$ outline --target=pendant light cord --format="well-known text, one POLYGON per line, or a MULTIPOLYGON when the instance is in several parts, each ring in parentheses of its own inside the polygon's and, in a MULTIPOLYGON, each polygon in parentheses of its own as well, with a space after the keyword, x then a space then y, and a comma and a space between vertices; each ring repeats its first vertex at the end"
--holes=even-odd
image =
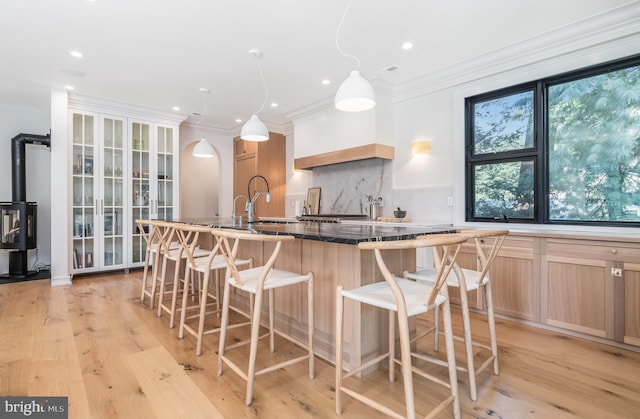
POLYGON ((207 89, 201 88, 201 92, 203 93, 203 111, 200 117, 200 118, 196 124, 196 132, 202 137, 204 137, 200 129, 200 125, 203 120, 204 120, 206 113, 206 96, 209 92, 209 90, 207 89))
MULTIPOLYGON (((260 62, 258 60, 257 62, 258 68, 264 88, 265 92, 265 96, 262 104, 256 113, 255 112, 256 115, 261 112, 266 104, 268 96, 268 90, 266 82, 263 73, 260 62)), ((256 56, 254 59, 259 60, 260 57, 256 56)))
POLYGON ((206 114, 206 93, 207 95, 208 91, 202 91, 203 95, 203 112, 201 115, 200 119, 197 123, 196 125, 198 128, 200 124, 203 120, 206 114))
POLYGON ((338 26, 336 33, 336 38, 335 40, 336 46, 338 50, 342 55, 355 59, 357 63, 356 70, 359 70, 360 64, 360 59, 356 56, 351 54, 345 53, 342 49, 339 44, 339 38, 340 30, 342 26, 348 11, 352 3, 352 0, 349 0, 349 2, 346 8, 338 26))

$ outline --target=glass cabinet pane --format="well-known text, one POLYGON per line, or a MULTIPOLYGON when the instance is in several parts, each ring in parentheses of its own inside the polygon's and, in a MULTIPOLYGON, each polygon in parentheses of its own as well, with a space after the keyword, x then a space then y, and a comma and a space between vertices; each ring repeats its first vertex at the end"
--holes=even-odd
POLYGON ((77 113, 72 115, 72 140, 73 144, 72 155, 72 193, 73 217, 71 226, 73 239, 72 246, 73 269, 81 269, 93 267, 95 262, 93 256, 94 249, 95 221, 94 217, 95 209, 95 192, 94 188, 95 176, 94 170, 95 142, 94 128, 95 120, 94 116, 77 113))
POLYGON ((168 220, 172 219, 173 214, 171 210, 173 205, 173 136, 173 128, 169 127, 159 126, 157 130, 157 155, 156 159, 157 179, 157 206, 158 218, 168 220))
POLYGON ((102 262, 105 267, 121 265, 123 258, 123 225, 124 201, 123 190, 124 174, 123 167, 125 150, 123 149, 124 121, 114 118, 104 118, 103 123, 104 128, 103 137, 103 192, 102 233, 103 239, 102 262))
POLYGON ((130 187, 128 192, 131 209, 131 217, 129 225, 131 240, 131 262, 136 264, 144 261, 146 249, 146 242, 135 224, 135 219, 149 219, 151 210, 151 167, 152 163, 151 158, 151 126, 148 124, 133 122, 131 126, 132 169, 130 187))
MULTIPOLYGON (((146 249, 146 241, 139 230, 135 221, 137 219, 149 219, 150 216, 149 209, 145 207, 133 208, 132 211, 132 217, 130 225, 132 233, 132 263, 139 263, 144 261, 146 249)), ((148 234, 148 230, 147 232, 144 234, 148 234)))

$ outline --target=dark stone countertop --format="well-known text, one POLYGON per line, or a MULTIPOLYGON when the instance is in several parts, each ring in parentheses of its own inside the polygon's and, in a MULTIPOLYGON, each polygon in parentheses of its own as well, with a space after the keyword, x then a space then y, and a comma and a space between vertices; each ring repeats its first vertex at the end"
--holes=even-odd
POLYGON ((190 224, 206 225, 212 227, 239 229, 253 231, 259 233, 277 235, 291 235, 299 239, 315 240, 320 241, 356 245, 360 242, 369 241, 381 241, 404 240, 412 239, 420 235, 444 233, 455 233, 456 229, 452 227, 437 227, 395 226, 363 224, 351 224, 312 222, 293 222, 289 223, 271 222, 257 222, 250 224, 245 222, 241 224, 233 223, 232 218, 213 217, 211 218, 187 218, 172 221, 190 224))

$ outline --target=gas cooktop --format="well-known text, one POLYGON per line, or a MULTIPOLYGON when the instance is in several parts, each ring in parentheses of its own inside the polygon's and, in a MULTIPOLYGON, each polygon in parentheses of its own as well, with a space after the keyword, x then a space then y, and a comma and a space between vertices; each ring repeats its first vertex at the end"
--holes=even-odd
POLYGON ((303 215, 295 218, 301 221, 325 222, 330 223, 339 223, 342 219, 349 220, 367 220, 369 216, 361 214, 319 214, 315 215, 303 215))

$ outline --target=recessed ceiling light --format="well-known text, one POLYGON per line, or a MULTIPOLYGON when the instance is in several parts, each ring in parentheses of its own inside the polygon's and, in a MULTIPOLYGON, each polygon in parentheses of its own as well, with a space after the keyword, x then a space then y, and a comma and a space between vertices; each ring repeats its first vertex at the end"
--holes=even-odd
POLYGON ((180 111, 180 107, 178 106, 174 106, 171 108, 175 111, 180 111))
POLYGON ((242 119, 238 119, 240 118, 236 119, 235 120, 236 123, 241 123, 242 121, 242 119))
POLYGON ((409 41, 402 43, 402 49, 407 50, 409 50, 413 48, 413 43, 409 41))
POLYGON ((72 91, 75 90, 75 87, 70 85, 66 85, 64 86, 66 90, 72 91))
POLYGON ((70 53, 70 55, 76 58, 83 58, 83 53, 77 50, 72 50, 68 52, 70 53))
POLYGON ((69 69, 61 69, 60 72, 66 75, 67 75, 75 77, 84 77, 85 75, 85 73, 77 70, 69 69))
POLYGON ((321 81, 322 85, 329 85, 331 83, 330 80, 326 79, 325 79, 321 81))
POLYGON ((278 107, 278 104, 276 102, 272 102, 271 105, 271 107, 278 107))

